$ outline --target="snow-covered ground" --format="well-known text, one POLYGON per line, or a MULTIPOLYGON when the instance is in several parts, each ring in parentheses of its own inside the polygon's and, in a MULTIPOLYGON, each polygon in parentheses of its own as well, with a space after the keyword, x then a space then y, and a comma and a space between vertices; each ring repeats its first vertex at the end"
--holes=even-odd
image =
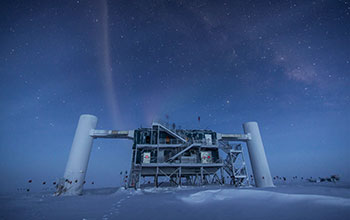
POLYGON ((55 197, 48 193, 36 193, 8 194, 0 196, 0 219, 130 219, 241 219, 329 219, 350 219, 350 184, 335 183, 319 183, 321 184, 281 185, 274 188, 260 189, 252 188, 234 188, 227 186, 186 187, 176 188, 148 188, 140 190, 124 190, 116 188, 92 189, 85 191, 85 195, 72 197, 66 196, 55 197))

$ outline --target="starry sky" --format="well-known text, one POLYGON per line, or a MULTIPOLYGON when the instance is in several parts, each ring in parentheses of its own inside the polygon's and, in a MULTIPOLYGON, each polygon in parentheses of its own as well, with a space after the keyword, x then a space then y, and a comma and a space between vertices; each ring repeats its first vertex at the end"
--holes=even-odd
MULTIPOLYGON (((350 13, 350 2, 346 0, 282 1, 148 1, 113 1, 109 0, 47 1, 42 0, 32 1, 4 0, 0 10, 0 159, 1 191, 8 191, 27 186, 28 179, 33 179, 33 184, 62 178, 79 116, 85 112, 99 117, 98 128, 126 130, 149 126, 153 120, 163 119, 168 115, 170 121, 185 128, 206 128, 225 133, 243 133, 242 123, 255 120, 259 123, 272 175, 299 176, 327 176, 338 173, 342 179, 350 180, 350 13)), ((94 144, 87 174, 87 180, 96 182, 95 187, 115 186, 119 184, 120 170, 129 170, 131 155, 131 142, 126 140, 98 140, 94 144)))

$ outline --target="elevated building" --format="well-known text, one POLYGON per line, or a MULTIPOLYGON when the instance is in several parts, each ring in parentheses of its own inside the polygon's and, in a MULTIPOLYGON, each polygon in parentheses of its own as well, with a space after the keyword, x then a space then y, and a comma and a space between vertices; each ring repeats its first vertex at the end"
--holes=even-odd
MULTIPOLYGON (((237 173, 238 169, 234 165, 240 155, 236 154, 226 161, 221 158, 219 150, 222 149, 228 158, 229 154, 238 149, 226 142, 218 140, 216 132, 209 130, 190 130, 170 128, 163 123, 157 122, 153 122, 151 128, 141 128, 134 131, 134 140, 130 174, 128 183, 129 187, 140 187, 142 177, 154 177, 153 183, 157 187, 163 183, 158 181, 159 177, 165 177, 171 183, 176 185, 189 184, 195 184, 200 185, 210 183, 215 183, 224 184, 225 181, 223 173, 224 169, 231 179, 231 183, 237 185, 248 184, 248 179, 247 170, 245 164, 241 165, 238 176, 237 173)), ((243 158, 242 151, 239 152, 243 158)))
POLYGON ((229 183, 236 186, 240 186, 249 184, 249 178, 244 158, 241 142, 245 142, 247 145, 256 188, 257 187, 272 187, 273 185, 271 176, 259 130, 256 122, 250 122, 243 124, 244 134, 224 134, 215 132, 211 130, 192 130, 171 128, 165 124, 160 122, 154 122, 151 127, 127 131, 107 130, 96 130, 97 121, 97 117, 90 115, 82 115, 80 118, 67 164, 63 180, 59 186, 59 194, 81 194, 84 182, 93 141, 96 138, 105 138, 128 139, 133 140, 132 151, 131 167, 127 182, 127 186, 137 188, 141 186, 142 178, 152 178, 155 188, 166 182, 176 185, 189 184, 195 185, 212 184, 216 183, 221 185, 225 183, 225 175, 229 177, 229 183), (158 181, 161 177, 162 181, 158 181))

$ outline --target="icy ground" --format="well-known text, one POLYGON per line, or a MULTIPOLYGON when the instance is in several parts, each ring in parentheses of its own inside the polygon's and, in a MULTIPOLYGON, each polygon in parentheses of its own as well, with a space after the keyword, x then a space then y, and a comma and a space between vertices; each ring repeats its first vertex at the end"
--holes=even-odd
POLYGON ((0 196, 0 219, 106 219, 184 219, 266 219, 270 220, 277 219, 338 219, 350 219, 350 185, 338 183, 324 184, 282 185, 275 188, 263 189, 250 188, 240 189, 224 186, 189 187, 173 188, 148 188, 141 190, 124 190, 116 188, 92 189, 85 191, 85 195, 72 197, 65 196, 55 197, 48 193, 35 193, 9 194, 0 196))

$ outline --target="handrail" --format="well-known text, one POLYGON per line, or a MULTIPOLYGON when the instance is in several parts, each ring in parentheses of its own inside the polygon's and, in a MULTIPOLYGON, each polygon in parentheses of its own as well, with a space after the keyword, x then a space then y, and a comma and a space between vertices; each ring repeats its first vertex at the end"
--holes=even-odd
POLYGON ((198 146, 198 144, 194 143, 190 145, 178 153, 172 157, 168 159, 168 161, 172 161, 188 150, 194 146, 198 146))
POLYGON ((182 141, 186 143, 187 141, 182 137, 178 134, 162 124, 158 122, 154 122, 153 121, 152 126, 157 126, 161 127, 168 132, 176 137, 182 141))

